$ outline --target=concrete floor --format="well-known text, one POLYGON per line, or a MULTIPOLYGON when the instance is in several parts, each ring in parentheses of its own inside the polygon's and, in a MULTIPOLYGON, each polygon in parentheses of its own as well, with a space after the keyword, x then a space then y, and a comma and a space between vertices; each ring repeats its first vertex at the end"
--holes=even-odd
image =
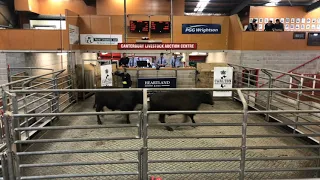
MULTIPOLYGON (((20 162, 24 164, 39 163, 70 162, 122 161, 120 160, 138 160, 138 156, 137 152, 117 152, 111 153, 71 154, 56 155, 34 156, 23 157, 20 162)), ((123 164, 119 165, 63 166, 57 167, 26 168, 22 170, 23 176, 69 174, 109 173, 130 172, 137 172, 138 168, 137 164, 123 164)), ((105 141, 99 141, 68 143, 47 143, 35 144, 28 148, 27 151, 81 150, 98 149, 142 148, 142 140, 138 139, 137 140, 105 141)), ((149 120, 150 126, 148 130, 149 136, 166 136, 177 135, 181 136, 200 135, 241 135, 241 127, 180 127, 171 132, 166 131, 163 127, 156 127, 151 124, 158 123, 156 115, 150 115, 149 120)), ((137 128, 118 128, 116 129, 94 129, 74 130, 52 131, 45 132, 40 138, 44 139, 79 138, 84 138, 137 136, 137 128)), ((242 139, 187 139, 166 139, 148 140, 148 148, 206 147, 217 147, 240 146, 242 139)), ((203 162, 181 163, 149 163, 149 171, 189 171, 212 170, 226 170, 239 169, 240 163, 236 161, 229 162, 203 162)), ((149 152, 149 160, 182 159, 240 158, 240 150, 217 150, 215 151, 181 151, 149 152)), ((246 162, 246 169, 274 169, 289 168, 316 167, 318 161, 310 160, 277 160, 279 161, 271 160, 267 161, 250 161, 246 162)), ((247 150, 246 157, 286 157, 309 156, 317 156, 315 152, 306 149, 284 150, 247 150)), ((300 172, 279 172, 257 173, 246 173, 246 179, 277 179, 310 178, 315 177, 315 171, 300 172)), ((164 180, 185 180, 238 179, 238 173, 213 173, 211 174, 188 174, 160 175, 164 180)), ((247 146, 281 146, 306 145, 302 140, 290 138, 263 138, 247 139, 247 146)), ((211 122, 238 123, 242 122, 242 115, 195 115, 195 122, 211 122)), ((89 125, 96 125, 96 117, 92 116, 85 116, 81 117, 64 117, 55 125, 60 126, 89 125)), ((202 110, 240 110, 243 106, 237 102, 229 101, 217 101, 214 106, 204 105, 200 106, 202 110)), ((250 126, 248 129, 248 134, 277 134, 287 133, 286 131, 276 127, 256 127, 250 126)), ((93 96, 87 100, 71 107, 69 111, 76 112, 92 112, 93 100, 93 96)), ((106 116, 102 118, 103 124, 119 124, 124 122, 124 116, 118 115, 116 116, 106 116)), ((78 179, 110 179, 119 180, 138 179, 138 176, 130 176, 122 177, 109 177, 77 178, 78 179)), ((248 119, 248 123, 259 123, 264 122, 263 117, 255 115, 250 115, 248 119)), ((167 122, 182 122, 183 119, 181 115, 167 117, 167 122)), ((131 123, 138 123, 138 115, 130 115, 131 123)))

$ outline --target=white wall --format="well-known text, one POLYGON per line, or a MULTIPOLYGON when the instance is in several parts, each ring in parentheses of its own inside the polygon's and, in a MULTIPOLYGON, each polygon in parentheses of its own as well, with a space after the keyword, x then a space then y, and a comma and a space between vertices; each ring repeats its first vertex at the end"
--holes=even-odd
POLYGON ((211 52, 213 53, 208 53, 207 60, 206 58, 206 63, 221 63, 226 62, 226 53, 224 52, 211 52))

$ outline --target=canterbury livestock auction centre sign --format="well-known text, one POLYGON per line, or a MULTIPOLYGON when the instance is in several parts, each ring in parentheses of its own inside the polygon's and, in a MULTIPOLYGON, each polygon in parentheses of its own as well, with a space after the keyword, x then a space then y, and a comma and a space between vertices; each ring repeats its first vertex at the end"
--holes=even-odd
POLYGON ((219 24, 183 24, 182 27, 182 34, 221 34, 221 25, 219 24))
POLYGON ((160 50, 172 49, 187 50, 192 50, 197 49, 197 43, 171 43, 153 44, 144 44, 126 43, 119 43, 118 45, 118 49, 129 49, 136 50, 143 49, 160 50))

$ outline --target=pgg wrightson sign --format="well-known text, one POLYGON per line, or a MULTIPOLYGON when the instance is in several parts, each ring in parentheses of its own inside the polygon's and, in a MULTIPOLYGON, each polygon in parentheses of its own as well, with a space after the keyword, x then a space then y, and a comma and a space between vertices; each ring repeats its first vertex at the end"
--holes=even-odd
POLYGON ((183 24, 182 27, 182 34, 221 34, 221 25, 219 24, 183 24))

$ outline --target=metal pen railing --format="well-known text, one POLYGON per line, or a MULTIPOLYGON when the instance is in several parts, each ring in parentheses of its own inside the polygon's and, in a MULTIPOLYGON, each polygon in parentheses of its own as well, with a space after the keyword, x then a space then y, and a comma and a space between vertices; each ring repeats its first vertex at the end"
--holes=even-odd
MULTIPOLYGON (((295 133, 287 133, 281 132, 265 134, 260 130, 254 133, 250 130, 259 127, 269 127, 292 126, 296 127, 307 126, 319 126, 320 122, 305 122, 297 121, 279 122, 265 121, 260 122, 252 121, 251 116, 260 115, 268 115, 271 119, 274 115, 283 114, 293 114, 300 115, 314 113, 320 113, 320 109, 281 109, 273 108, 272 102, 269 109, 262 109, 257 111, 248 109, 250 100, 246 95, 251 93, 272 92, 272 94, 284 91, 289 92, 303 92, 320 91, 320 89, 282 88, 241 88, 223 89, 218 91, 233 91, 236 98, 240 99, 243 108, 237 110, 175 111, 148 111, 147 95, 149 91, 217 91, 217 89, 209 88, 196 89, 198 88, 180 89, 48 89, 12 90, 8 91, 12 97, 16 97, 20 94, 27 94, 34 93, 45 94, 50 92, 55 94, 75 92, 86 92, 137 91, 143 94, 143 107, 141 111, 101 112, 58 112, 24 114, 14 110, 12 116, 9 112, 4 114, 4 121, 6 125, 12 122, 12 126, 5 126, 6 133, 12 136, 5 138, 8 144, 13 145, 7 149, 8 159, 8 167, 9 180, 18 179, 44 179, 117 176, 136 176, 144 180, 153 175, 200 174, 235 174, 241 180, 246 179, 248 174, 258 172, 262 173, 279 172, 314 172, 320 170, 319 164, 315 163, 310 166, 304 166, 304 164, 288 163, 290 166, 279 168, 251 165, 256 162, 263 163, 270 161, 281 161, 285 160, 296 161, 318 161, 320 154, 306 155, 302 154, 276 157, 251 156, 253 150, 276 149, 282 152, 298 149, 320 149, 319 145, 311 145, 299 144, 287 145, 280 141, 276 141, 271 145, 260 144, 252 145, 252 139, 264 139, 268 141, 274 138, 278 139, 311 138, 319 137, 320 133, 301 133, 297 127, 295 133), (45 127, 24 127, 14 121, 20 118, 43 117, 61 117, 109 115, 116 115, 118 114, 130 114, 138 116, 138 122, 133 124, 82 125, 60 126, 56 125, 45 127), (136 134, 124 136, 84 137, 48 138, 36 139, 23 139, 15 134, 25 131, 49 131, 99 129, 116 129, 119 128, 128 129, 132 128, 136 129, 136 134), (135 152, 134 159, 126 160, 101 160, 81 162, 74 161, 70 162, 37 162, 31 163, 23 161, 22 157, 26 158, 35 155, 41 156, 52 155, 59 155, 84 153, 88 154, 109 153, 114 152, 135 152), (86 149, 72 149, 40 151, 32 150, 24 153, 19 146, 23 144, 31 144, 35 145, 47 143, 85 143, 102 141, 113 142, 134 141, 142 142, 139 147, 131 148, 124 148, 118 147, 111 149, 97 149, 91 146, 86 149), (137 171, 133 170, 129 172, 91 172, 83 174, 79 173, 61 174, 41 174, 29 176, 23 173, 24 169, 44 167, 66 167, 91 166, 100 165, 105 166, 110 165, 136 165, 137 171), (151 123, 149 119, 152 114, 190 114, 231 115, 239 115, 240 121, 230 122, 208 122, 186 123, 151 123), (164 133, 155 136, 152 132, 154 127, 163 127, 165 126, 191 126, 212 128, 217 127, 238 127, 242 129, 237 133, 229 132, 225 134, 216 134, 211 130, 211 134, 176 134, 164 133), (155 159, 149 155, 153 153, 174 152, 182 153, 186 151, 198 151, 204 153, 208 151, 236 151, 238 156, 230 157, 193 158, 155 159), (218 141, 232 139, 239 140, 239 145, 213 144, 207 147, 153 147, 152 143, 159 141, 165 141, 169 140, 179 141, 179 139, 191 139, 201 141, 198 139, 214 140, 218 141), (155 164, 171 164, 173 163, 224 163, 228 164, 236 163, 236 166, 222 168, 194 170, 187 169, 155 170, 151 168, 155 164)), ((13 104, 17 104, 17 98, 13 98, 13 104)), ((61 118, 61 122, 67 120, 61 118)))

